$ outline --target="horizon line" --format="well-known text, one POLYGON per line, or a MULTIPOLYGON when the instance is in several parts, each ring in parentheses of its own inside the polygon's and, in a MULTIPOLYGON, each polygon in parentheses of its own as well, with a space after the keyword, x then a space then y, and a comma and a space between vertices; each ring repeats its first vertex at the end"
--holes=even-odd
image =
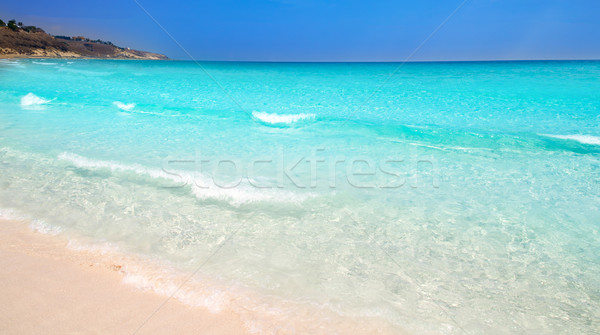
POLYGON ((502 59, 480 60, 420 60, 398 61, 314 61, 278 60, 274 61, 270 60, 206 60, 184 59, 176 59, 172 58, 164 59, 133 59, 111 58, 90 58, 82 57, 78 58, 56 57, 9 57, 5 58, 0 56, 0 59, 26 59, 37 60, 41 59, 64 60, 101 60, 124 61, 161 61, 184 62, 224 63, 285 63, 336 64, 390 64, 413 63, 475 63, 498 62, 558 62, 581 61, 600 61, 600 58, 563 59, 502 59))
POLYGON ((418 60, 400 61, 402 60, 394 61, 380 61, 376 60, 370 61, 336 61, 318 60, 314 61, 308 60, 302 61, 304 60, 207 60, 185 59, 180 59, 171 58, 162 61, 179 61, 183 62, 187 61, 192 62, 208 62, 239 63, 332 63, 332 64, 336 63, 340 64, 347 63, 372 63, 370 64, 385 63, 395 64, 402 63, 457 63, 480 62, 534 62, 557 61, 600 61, 600 58, 590 58, 568 59, 492 59, 488 60, 484 59, 480 60, 418 60))

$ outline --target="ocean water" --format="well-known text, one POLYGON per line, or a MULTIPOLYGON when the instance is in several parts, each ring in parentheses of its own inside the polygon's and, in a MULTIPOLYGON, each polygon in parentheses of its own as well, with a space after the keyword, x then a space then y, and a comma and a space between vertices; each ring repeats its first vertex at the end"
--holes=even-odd
POLYGON ((398 64, 204 63, 169 61, 54 60, 0 60, 0 214, 29 219, 36 230, 72 239, 72 246, 117 255, 124 264, 124 282, 215 311, 229 310, 241 315, 252 332, 273 334, 314 333, 554 334, 559 333, 596 334, 600 329, 600 61, 526 62, 409 63, 390 78, 398 64))

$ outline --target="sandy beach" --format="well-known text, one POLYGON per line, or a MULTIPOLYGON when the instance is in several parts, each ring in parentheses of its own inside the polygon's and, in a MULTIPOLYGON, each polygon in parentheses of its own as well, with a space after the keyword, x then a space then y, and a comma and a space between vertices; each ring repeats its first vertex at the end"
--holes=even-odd
MULTIPOLYGON (((112 264, 100 256, 96 257, 68 249, 65 241, 60 238, 31 231, 25 222, 0 220, 0 295, 5 303, 0 308, 0 333, 12 334, 133 334, 156 309, 165 301, 165 297, 149 292, 141 291, 122 283, 119 264, 112 264)), ((193 308, 171 299, 136 333, 141 334, 248 334, 237 315, 224 313, 214 314, 201 308, 193 308)))

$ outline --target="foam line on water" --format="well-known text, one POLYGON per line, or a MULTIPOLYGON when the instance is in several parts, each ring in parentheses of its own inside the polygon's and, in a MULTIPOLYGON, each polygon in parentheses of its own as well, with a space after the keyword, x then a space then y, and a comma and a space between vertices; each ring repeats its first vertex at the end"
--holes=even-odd
MULTIPOLYGON (((96 257, 101 256, 99 261, 118 270, 122 277, 122 282, 139 290, 153 292, 161 296, 171 298, 189 306, 205 308, 212 313, 231 312, 238 315, 248 330, 255 334, 264 334, 295 333, 328 334, 337 331, 342 334, 357 330, 362 333, 372 333, 377 329, 375 321, 382 322, 381 316, 350 316, 337 312, 331 306, 310 304, 270 296, 239 283, 205 276, 200 273, 190 279, 189 274, 157 259, 126 252, 116 245, 108 242, 96 242, 80 238, 71 238, 67 245, 69 249, 96 257), (372 322, 364 322, 368 318, 372 322), (179 286, 184 282, 185 286, 179 286)), ((379 329, 378 333, 385 334, 379 329)))
POLYGON ((47 62, 42 62, 36 61, 32 61, 32 63, 42 65, 56 65, 59 63, 47 62))
POLYGON ((300 121, 311 120, 315 120, 315 115, 313 114, 302 113, 298 114, 283 114, 260 112, 253 112, 252 115, 257 119, 265 123, 273 125, 290 125, 296 123, 300 121))
POLYGON ((5 65, 22 68, 24 66, 21 62, 17 60, 18 61, 6 59, 0 59, 0 65, 5 65))
POLYGON ((97 169, 107 169, 113 172, 131 172, 139 175, 162 179, 174 182, 174 185, 190 186, 193 194, 193 195, 202 200, 214 199, 227 202, 232 205, 237 206, 244 204, 256 202, 301 202, 312 196, 312 194, 298 194, 293 192, 277 189, 271 189, 257 188, 252 186, 249 181, 241 182, 237 187, 229 188, 219 187, 209 178, 199 173, 178 170, 167 172, 161 169, 150 168, 137 164, 123 164, 116 162, 90 159, 73 153, 65 152, 58 156, 59 159, 68 161, 80 168, 97 169))
POLYGON ((118 108, 125 111, 130 111, 137 106, 133 103, 125 103, 118 101, 113 102, 113 104, 118 108))
POLYGON ((154 112, 150 111, 150 112, 137 109, 135 103, 125 103, 118 101, 114 101, 113 103, 116 107, 122 111, 121 114, 126 115, 131 115, 130 113, 142 114, 151 115, 162 116, 175 117, 179 117, 182 115, 174 114, 176 115, 154 112))
POLYGON ((12 221, 25 221, 29 222, 29 228, 34 231, 44 234, 51 235, 56 235, 62 232, 62 230, 60 227, 52 225, 42 220, 37 219, 33 219, 28 216, 21 213, 19 211, 12 208, 0 208, 0 219, 12 221))
MULTIPOLYGON (((65 247, 75 253, 68 257, 104 266, 119 273, 124 284, 139 290, 152 292, 166 298, 171 298, 189 306, 204 308, 213 313, 230 312, 238 316, 250 333, 259 334, 299 333, 326 334, 337 331, 342 334, 357 330, 363 333, 372 333, 378 329, 370 319, 374 318, 379 322, 384 322, 378 317, 351 317, 338 312, 332 306, 309 304, 304 302, 279 298, 234 281, 217 278, 199 273, 190 279, 189 273, 178 268, 171 264, 153 256, 130 252, 126 247, 116 243, 75 234, 68 234, 65 247)), ((0 208, 0 219, 25 221, 31 230, 47 235, 57 235, 63 232, 60 228, 10 208, 0 208)))
MULTIPOLYGON (((104 265, 120 273, 123 283, 140 290, 153 292, 164 297, 169 297, 189 306, 205 308, 212 313, 231 312, 238 315, 249 331, 256 334, 300 333, 321 334, 339 333, 344 334, 355 331, 361 333, 384 333, 376 324, 385 324, 383 315, 358 315, 348 314, 329 304, 314 304, 274 296, 238 282, 205 274, 201 271, 190 280, 188 272, 156 256, 132 252, 124 245, 118 243, 69 233, 66 247, 89 261, 104 265)), ((22 221, 30 220, 29 228, 44 234, 55 235, 62 232, 57 227, 42 223, 42 221, 8 208, 0 208, 0 218, 18 218, 22 221)))
POLYGON ((578 134, 568 135, 558 135, 546 134, 542 134, 542 136, 558 139, 566 140, 570 140, 578 142, 582 144, 593 145, 600 145, 600 138, 599 136, 587 135, 578 134))
POLYGON ((17 211, 11 208, 0 208, 0 219, 8 220, 17 221, 25 220, 26 218, 17 211))

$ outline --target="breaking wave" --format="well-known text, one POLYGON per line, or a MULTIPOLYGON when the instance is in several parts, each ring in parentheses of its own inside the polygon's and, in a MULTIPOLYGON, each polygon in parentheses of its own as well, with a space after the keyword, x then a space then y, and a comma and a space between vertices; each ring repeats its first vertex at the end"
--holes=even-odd
POLYGON ((591 135, 578 135, 580 134, 572 135, 559 135, 543 134, 543 136, 559 139, 566 140, 570 140, 589 145, 600 145, 600 137, 591 135))
POLYGON ((149 168, 136 164, 123 164, 116 162, 97 160, 90 159, 73 153, 64 152, 57 157, 60 159, 65 160, 80 168, 95 169, 108 169, 114 172, 131 172, 139 175, 171 181, 174 183, 172 187, 191 187, 192 193, 196 198, 204 200, 213 199, 227 202, 232 205, 237 206, 248 203, 269 201, 274 202, 300 202, 312 196, 312 194, 299 194, 278 189, 268 189, 253 187, 250 181, 242 181, 235 187, 223 187, 219 186, 210 178, 199 173, 195 173, 190 171, 166 171, 163 169, 149 168))
POLYGON ((137 106, 133 103, 126 104, 119 101, 116 101, 112 103, 118 108, 125 111, 130 111, 137 106))
POLYGON ((296 123, 300 121, 314 120, 316 115, 312 114, 307 114, 303 113, 299 114, 281 114, 261 112, 252 112, 253 117, 264 123, 272 125, 290 125, 296 123))
POLYGON ((22 107, 38 106, 41 105, 51 102, 51 100, 49 100, 39 97, 32 93, 28 93, 28 94, 22 97, 20 102, 22 107))

